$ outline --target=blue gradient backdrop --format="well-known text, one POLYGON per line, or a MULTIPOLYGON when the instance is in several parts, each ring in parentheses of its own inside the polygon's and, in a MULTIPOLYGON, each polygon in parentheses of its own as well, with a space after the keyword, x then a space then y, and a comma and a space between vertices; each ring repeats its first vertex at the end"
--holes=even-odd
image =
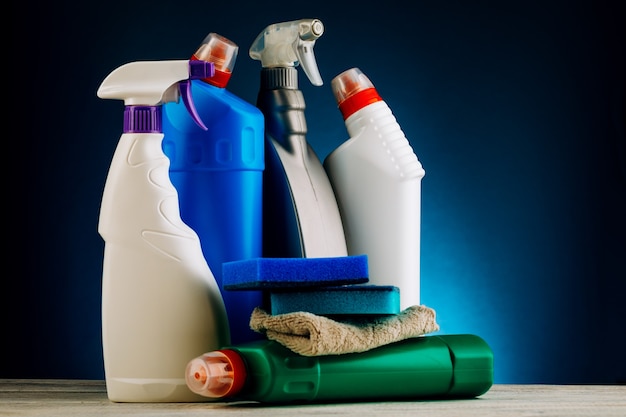
POLYGON ((100 379, 104 377, 101 346, 100 301, 103 243, 97 232, 99 206, 108 167, 121 132, 123 104, 95 97, 99 84, 112 69, 131 60, 186 59, 210 31, 233 39, 241 47, 229 89, 253 104, 256 100, 260 63, 249 58, 246 50, 267 24, 308 17, 321 18, 327 30, 314 49, 325 85, 313 88, 301 72, 300 84, 306 98, 309 140, 321 159, 347 138, 346 130, 329 88, 332 77, 351 67, 358 67, 368 75, 392 109, 424 167, 422 218, 422 303, 436 309, 442 333, 474 333, 484 338, 494 349, 496 383, 626 383, 626 306, 626 238, 625 47, 623 2, 585 1, 508 2, 470 1, 301 2, 115 1, 103 2, 21 4, 9 38, 14 48, 5 53, 5 67, 11 71, 4 103, 10 110, 4 143, 5 209, 9 211, 2 296, 3 359, 0 363, 0 377, 100 379))

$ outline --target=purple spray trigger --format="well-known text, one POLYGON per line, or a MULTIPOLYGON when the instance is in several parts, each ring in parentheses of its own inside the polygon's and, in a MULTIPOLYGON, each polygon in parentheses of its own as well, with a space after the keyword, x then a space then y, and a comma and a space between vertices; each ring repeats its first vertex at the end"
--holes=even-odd
POLYGON ((189 61, 189 73, 190 75, 188 80, 184 80, 179 82, 180 93, 184 104, 196 124, 206 131, 209 129, 205 126, 196 110, 191 93, 191 84, 190 80, 195 79, 203 79, 212 77, 215 73, 214 64, 209 62, 197 60, 189 61))
POLYGON ((191 94, 191 84, 190 80, 184 80, 179 82, 179 86, 183 102, 187 110, 195 122, 199 126, 204 130, 208 130, 209 129, 205 126, 197 112, 191 94))

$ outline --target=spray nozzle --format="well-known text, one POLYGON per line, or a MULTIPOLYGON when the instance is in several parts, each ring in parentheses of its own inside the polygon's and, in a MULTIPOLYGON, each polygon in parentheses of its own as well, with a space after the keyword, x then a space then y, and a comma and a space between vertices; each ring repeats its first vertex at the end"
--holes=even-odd
POLYGON ((305 73, 313 85, 320 86, 323 82, 317 66, 313 49, 315 42, 324 32, 324 26, 319 19, 301 19, 297 20, 269 25, 257 36, 250 48, 249 54, 252 59, 259 60, 264 68, 281 67, 293 67, 301 65, 305 73))
POLYGON ((196 60, 171 60, 169 61, 138 61, 125 64, 112 71, 101 84, 97 92, 98 97, 106 99, 118 99, 123 100, 126 106, 160 106, 168 102, 177 102, 181 96, 185 106, 196 123, 205 130, 208 130, 201 120, 197 112, 191 96, 190 80, 208 78, 214 75, 214 63, 196 60))

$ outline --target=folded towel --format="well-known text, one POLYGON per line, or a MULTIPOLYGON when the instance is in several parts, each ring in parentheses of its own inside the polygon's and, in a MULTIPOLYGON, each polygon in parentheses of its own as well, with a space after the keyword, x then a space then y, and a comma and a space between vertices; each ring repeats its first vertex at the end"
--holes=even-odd
POLYGON ((439 326, 436 322, 434 310, 426 306, 417 305, 408 308, 396 315, 366 319, 361 319, 337 321, 330 318, 302 311, 275 315, 270 315, 259 307, 255 308, 251 315, 250 328, 259 333, 265 333, 268 339, 276 341, 293 351, 305 356, 315 356, 361 352, 394 342, 413 337, 421 336, 439 330, 439 326))

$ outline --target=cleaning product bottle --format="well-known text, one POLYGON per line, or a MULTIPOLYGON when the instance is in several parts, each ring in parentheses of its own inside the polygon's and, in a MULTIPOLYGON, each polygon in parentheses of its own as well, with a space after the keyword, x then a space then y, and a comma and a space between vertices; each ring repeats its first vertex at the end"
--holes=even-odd
POLYGON ((400 289, 401 310, 420 303, 420 241, 421 181, 425 174, 421 164, 387 104, 380 96, 371 81, 357 68, 352 68, 336 76, 330 83, 350 137, 326 157, 324 165, 336 194, 342 217, 349 254, 368 254, 369 281, 376 285, 393 285, 400 289))
POLYGON ((162 104, 182 97, 200 124, 189 96, 188 78, 207 78, 213 73, 213 64, 202 61, 175 60, 171 61, 141 61, 125 64, 110 73, 103 81, 97 93, 100 98, 125 100, 123 131, 112 159, 102 197, 98 230, 105 242, 102 285, 102 333, 106 386, 109 399, 116 402, 187 402, 207 400, 189 390, 184 377, 186 363, 197 355, 230 342, 226 314, 218 285, 202 254, 198 235, 180 219, 177 192, 168 178, 169 161, 162 151, 162 104))
POLYGON ((254 342, 244 345, 229 347, 206 353, 190 361, 186 370, 187 384, 193 392, 213 398, 271 403, 338 401, 368 401, 407 400, 425 398, 467 398, 479 396, 487 392, 493 383, 493 354, 487 343, 479 337, 471 334, 428 336, 407 339, 359 353, 310 357, 297 354, 275 341, 254 342))
POLYGON ((224 291, 222 283, 222 263, 262 256, 262 189, 264 162, 264 116, 258 108, 235 95, 226 89, 237 56, 238 46, 228 39, 215 33, 210 33, 190 59, 213 62, 216 75, 204 79, 191 81, 194 104, 207 129, 203 129, 196 124, 182 102, 171 102, 163 105, 163 150, 170 160, 170 178, 178 193, 182 220, 198 234, 204 256, 220 288, 228 316, 232 343, 241 343, 261 338, 259 334, 250 330, 249 321, 254 308, 262 305, 262 293, 258 291, 224 291))
POLYGON ((318 70, 313 50, 316 40, 323 34, 324 26, 319 19, 302 19, 267 26, 255 39, 249 50, 250 57, 261 62, 260 87, 257 98, 257 106, 265 116, 266 164, 264 175, 264 227, 263 252, 265 257, 304 257, 308 258, 346 256, 347 250, 341 218, 333 190, 322 164, 307 140, 307 127, 305 115, 305 102, 302 91, 298 89, 298 73, 295 67, 300 65, 313 85, 318 86, 323 83, 318 70))

